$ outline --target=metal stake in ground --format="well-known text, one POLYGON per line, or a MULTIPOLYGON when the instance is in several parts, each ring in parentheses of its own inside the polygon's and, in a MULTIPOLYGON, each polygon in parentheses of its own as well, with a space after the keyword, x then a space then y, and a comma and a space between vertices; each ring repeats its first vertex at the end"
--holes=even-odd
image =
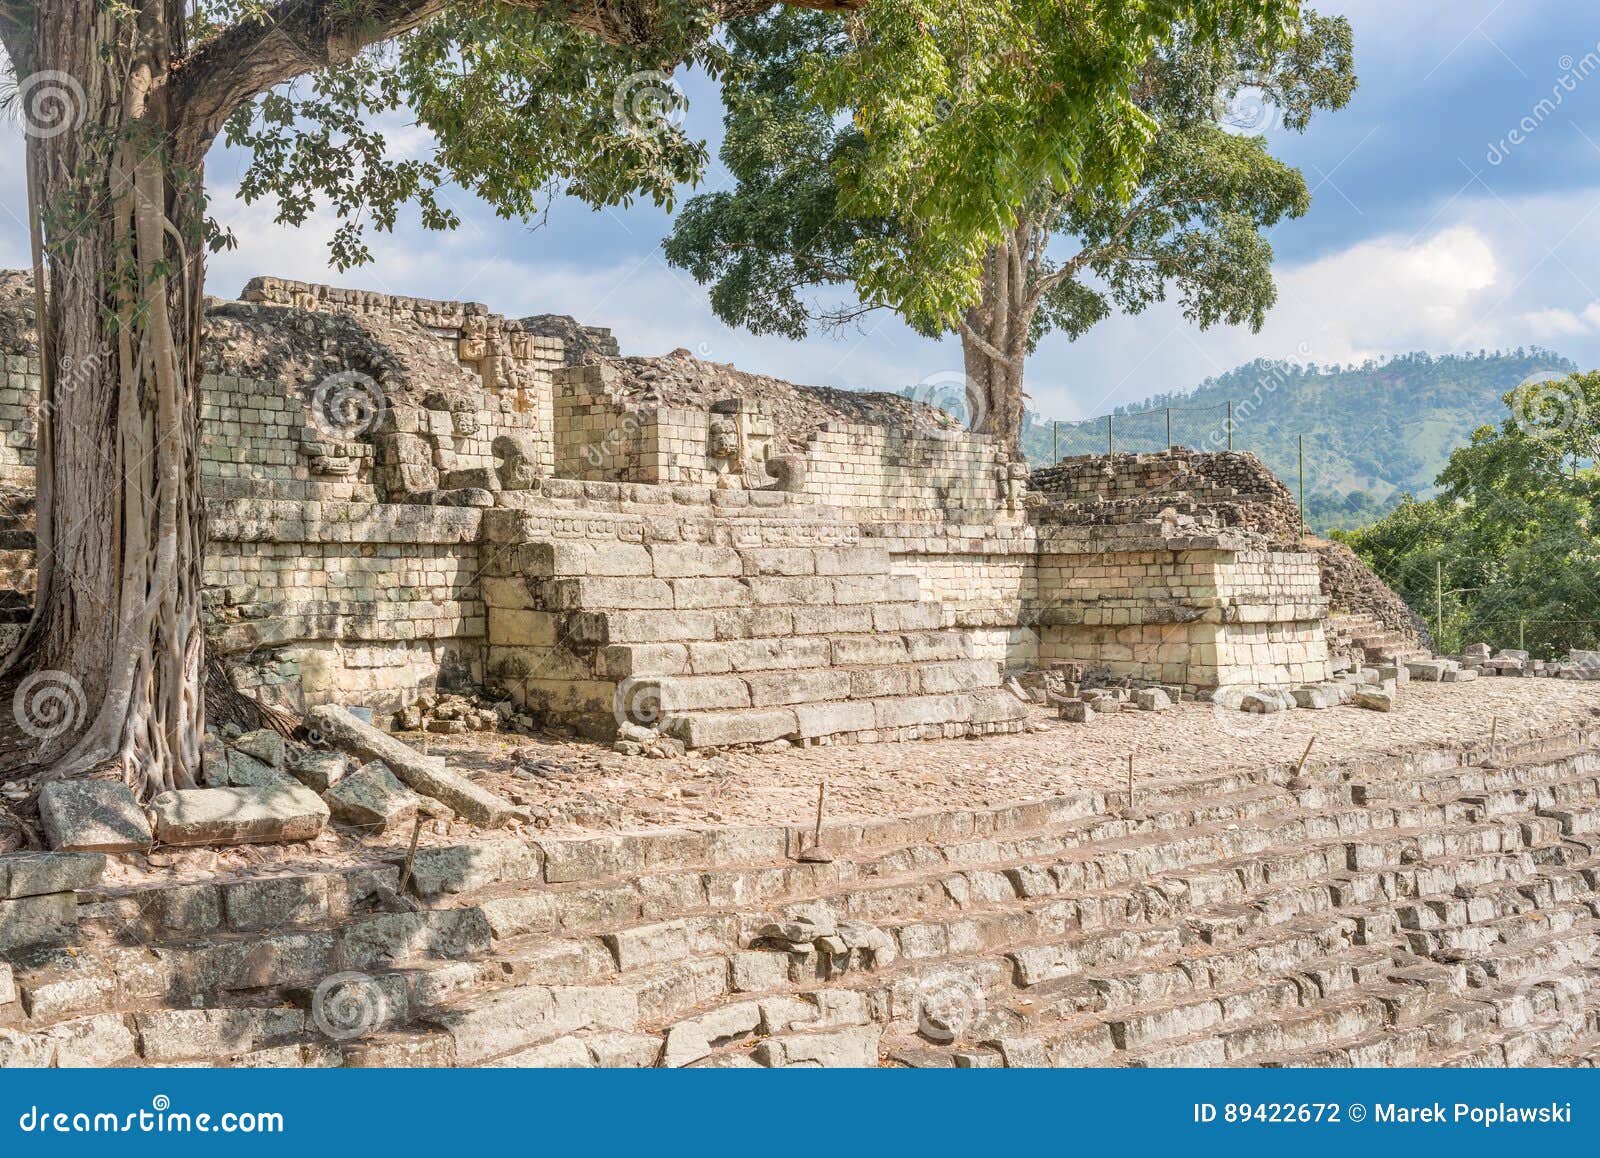
POLYGON ((1493 716, 1491 724, 1491 735, 1489 741, 1487 757, 1480 763, 1479 767, 1492 768, 1500 767, 1497 754, 1498 716, 1493 716))
POLYGON ((826 790, 826 780, 819 781, 815 824, 811 845, 799 854, 798 860, 804 863, 831 863, 834 857, 822 846, 822 828, 825 808, 826 790))
POLYGON ((408 851, 396 891, 399 896, 404 897, 411 878, 423 820, 423 813, 419 810, 415 818, 408 851))
POLYGON ((1127 757, 1127 788, 1128 808, 1132 810, 1135 802, 1134 785, 1134 755, 1130 752, 1127 757))
POLYGON ((1311 786, 1302 773, 1317 738, 1314 734, 1308 742, 1306 747, 1297 764, 1295 771, 1288 784, 1290 790, 1302 790, 1311 786))

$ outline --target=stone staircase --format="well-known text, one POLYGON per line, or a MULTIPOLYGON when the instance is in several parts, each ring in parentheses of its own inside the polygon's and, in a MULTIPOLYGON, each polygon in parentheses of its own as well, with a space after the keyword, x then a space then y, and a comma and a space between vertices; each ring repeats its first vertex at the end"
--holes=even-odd
POLYGON ((527 842, 506 840, 420 852, 414 874, 421 911, 397 911, 394 867, 80 895, 78 943, 13 950, 17 1002, 0 1005, 0 1064, 459 1065, 1122 1065, 1592 1065, 1600 1053, 1600 757, 1594 733, 1501 745, 1498 764, 1479 767, 1482 753, 1437 750, 1360 767, 1232 774, 1141 789, 1132 806, 1117 794, 1093 793, 1004 808, 840 824, 825 831, 832 863, 796 863, 800 834, 781 828, 726 828, 527 842))
POLYGON ((1331 654, 1347 654, 1350 645, 1361 648, 1368 663, 1401 664, 1406 662, 1431 659, 1433 654, 1425 648, 1418 647, 1410 638, 1387 627, 1375 616, 1364 613, 1334 613, 1325 623, 1331 654))
POLYGON ((946 627, 943 606, 921 600, 916 578, 891 574, 890 553, 881 546, 787 547, 658 543, 598 548, 536 545, 515 553, 516 579, 508 585, 494 575, 483 585, 490 608, 490 670, 531 708, 611 739, 624 724, 669 732, 691 749, 782 741, 800 743, 946 738, 1020 730, 1027 707, 1001 687, 1000 663, 975 658, 971 633, 946 627))

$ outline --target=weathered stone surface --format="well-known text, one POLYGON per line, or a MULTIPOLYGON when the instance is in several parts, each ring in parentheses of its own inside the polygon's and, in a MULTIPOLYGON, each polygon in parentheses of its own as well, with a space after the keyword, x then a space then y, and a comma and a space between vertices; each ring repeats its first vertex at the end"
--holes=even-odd
POLYGON ((291 783, 266 787, 177 790, 161 794, 151 802, 150 809, 155 821, 155 836, 161 843, 178 846, 221 845, 309 840, 321 831, 329 816, 329 808, 313 791, 301 784, 291 783))
POLYGON ((99 883, 105 866, 105 856, 94 852, 61 852, 50 853, 13 853, 0 855, 0 898, 10 899, 92 888, 99 883))
POLYGON ((239 750, 228 750, 225 767, 226 783, 211 785, 215 787, 250 787, 267 788, 296 783, 289 775, 275 767, 239 750))
POLYGON ((221 1058, 248 1052, 273 1039, 300 1034, 306 1029, 306 1013, 297 1009, 168 1009, 136 1014, 134 1018, 142 1056, 152 1062, 221 1058))
POLYGON ((793 1034, 770 1038, 758 1044, 752 1055, 758 1063, 772 1067, 873 1068, 879 1064, 878 1047, 882 1030, 876 1026, 858 1026, 827 1032, 793 1034))
POLYGON ((323 796, 334 819, 344 823, 379 830, 391 824, 415 817, 420 801, 417 795, 398 781, 386 765, 374 760, 343 779, 323 796))
POLYGON ((1296 705, 1301 708, 1320 710, 1336 707, 1345 702, 1345 691, 1338 686, 1331 684, 1318 684, 1300 687, 1293 690, 1293 694, 1296 705))
POLYGON ((1352 702, 1355 706, 1383 712, 1389 712, 1395 709, 1397 701, 1396 692, 1370 688, 1362 688, 1355 691, 1352 702))
POLYGON ((754 1001, 745 1001, 726 1005, 695 1017, 685 1019, 673 1025, 667 1032, 663 1056, 663 1065, 672 1068, 685 1066, 709 1055, 718 1045, 756 1033, 761 1025, 761 1003, 754 1001))
POLYGON ((286 761, 288 771, 299 781, 320 794, 327 791, 336 784, 348 773, 350 760, 346 753, 315 749, 297 749, 286 761))
POLYGON ((15 1001, 17 997, 13 968, 9 963, 0 962, 0 1006, 7 1005, 15 1001))
POLYGON ((325 742, 337 748, 352 752, 365 760, 382 762, 406 785, 421 794, 442 801, 473 823, 492 827, 504 823, 515 815, 516 810, 508 801, 448 770, 440 759, 423 755, 371 725, 362 723, 346 710, 334 705, 319 705, 306 715, 306 728, 318 733, 325 742))
POLYGON ((1170 709, 1174 703, 1164 690, 1157 688, 1150 689, 1136 689, 1133 694, 1133 701, 1141 710, 1156 711, 1170 709))
POLYGON ((149 847, 151 838, 149 822, 129 787, 119 780, 59 780, 47 783, 40 791, 39 802, 40 818, 52 848, 61 851, 110 852, 140 851, 149 847))
POLYGON ((241 735, 232 741, 231 747, 275 769, 283 770, 285 764, 285 743, 282 735, 271 729, 259 729, 241 735))
POLYGON ((45 944, 69 939, 76 932, 77 896, 70 892, 30 896, 0 901, 0 951, 38 944, 45 944))
POLYGON ((419 849, 413 865, 412 887, 419 896, 427 897, 471 891, 500 883, 516 883, 540 879, 543 861, 539 847, 518 840, 510 839, 476 842, 465 845, 419 849))

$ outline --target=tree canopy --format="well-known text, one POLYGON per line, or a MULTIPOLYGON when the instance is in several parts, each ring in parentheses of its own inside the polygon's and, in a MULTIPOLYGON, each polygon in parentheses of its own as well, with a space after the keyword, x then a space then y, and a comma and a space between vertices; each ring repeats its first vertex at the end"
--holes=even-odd
POLYGON ((1600 454, 1600 372, 1536 377, 1503 396, 1509 413, 1498 425, 1476 429, 1469 444, 1454 451, 1438 479, 1441 493, 1426 503, 1409 498, 1383 520, 1365 529, 1336 535, 1351 546, 1432 625, 1442 602, 1443 619, 1438 646, 1451 651, 1482 640, 1499 647, 1526 644, 1535 654, 1558 659, 1572 647, 1591 648, 1600 640, 1600 476, 1594 465, 1600 454))

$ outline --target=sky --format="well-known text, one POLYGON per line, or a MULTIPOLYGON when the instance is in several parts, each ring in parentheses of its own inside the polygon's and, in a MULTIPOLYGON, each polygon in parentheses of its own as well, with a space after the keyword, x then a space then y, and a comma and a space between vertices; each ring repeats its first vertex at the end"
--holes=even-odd
MULTIPOLYGON (((1279 300, 1260 333, 1230 326, 1199 333, 1171 305, 1108 320, 1075 342, 1052 334, 1027 364, 1029 405, 1048 418, 1088 418, 1161 391, 1186 388, 1258 356, 1339 364, 1423 349, 1435 353, 1536 345, 1552 347, 1588 368, 1600 366, 1600 7, 1591 0, 1320 0, 1317 10, 1350 18, 1360 88, 1346 109, 1316 117, 1305 134, 1270 131, 1273 151, 1302 169, 1314 194, 1311 212, 1272 231, 1279 300)), ((846 334, 795 341, 734 330, 715 319, 704 288, 666 264, 659 249, 671 219, 649 205, 596 212, 575 201, 558 201, 539 228, 502 220, 468 194, 454 191, 463 227, 448 235, 421 230, 412 214, 394 234, 374 237, 375 263, 339 274, 326 264, 334 217, 324 212, 299 230, 277 226, 270 204, 245 205, 236 194, 245 158, 219 145, 207 163, 213 211, 236 232, 240 247, 211 259, 208 292, 233 297, 251 276, 267 274, 426 297, 481 301, 508 317, 553 311, 613 329, 625 353, 650 355, 684 347, 703 357, 810 384, 896 389, 961 371, 959 343, 920 338, 883 311, 846 334)), ((0 268, 27 263, 20 165, 0 167, 0 268)), ((688 75, 686 129, 717 145, 721 110, 712 85, 688 75)), ((390 142, 395 149, 423 152, 428 134, 397 122, 390 142)), ((21 158, 21 133, 10 123, 0 130, 0 157, 21 158)), ((714 160, 700 188, 726 186, 726 174, 714 160)))

